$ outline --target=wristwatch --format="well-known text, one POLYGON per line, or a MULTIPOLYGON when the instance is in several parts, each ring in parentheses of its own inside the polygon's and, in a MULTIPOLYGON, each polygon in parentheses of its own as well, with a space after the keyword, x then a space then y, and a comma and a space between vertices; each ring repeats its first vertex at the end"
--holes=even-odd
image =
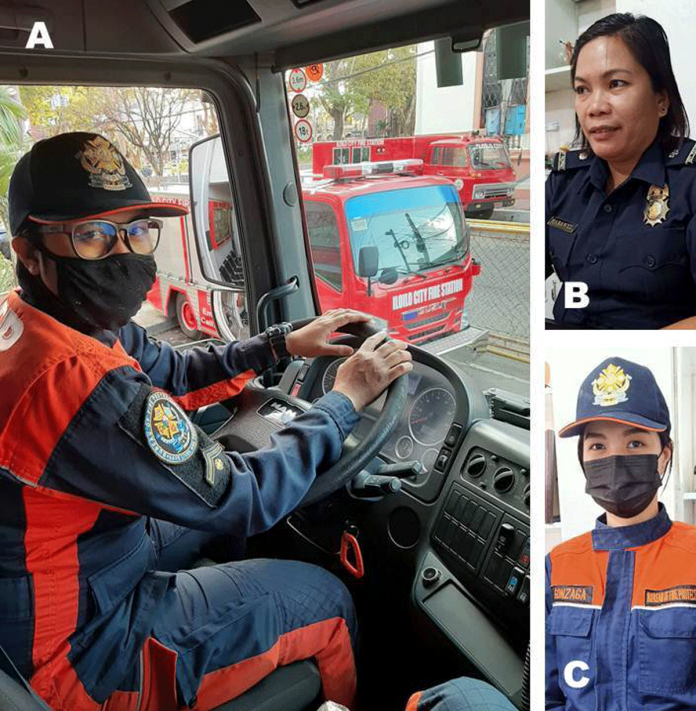
POLYGON ((292 325, 286 321, 282 323, 273 325, 265 329, 265 334, 274 356, 278 360, 290 356, 286 344, 286 337, 292 330, 292 325))

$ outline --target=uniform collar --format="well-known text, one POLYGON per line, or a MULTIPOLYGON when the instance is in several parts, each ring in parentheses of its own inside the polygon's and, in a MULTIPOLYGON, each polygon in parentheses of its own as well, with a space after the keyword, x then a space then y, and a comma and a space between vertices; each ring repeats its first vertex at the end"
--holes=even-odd
MULTIPOLYGON (((628 180, 635 179, 643 181, 651 185, 657 185, 661 187, 665 185, 665 157, 659 144, 656 140, 646 150, 633 170, 628 180)), ((608 166, 604 160, 594 156, 588 172, 587 179, 596 189, 604 191, 609 173, 608 166)))
POLYGON ((611 527, 606 524, 606 514, 602 514, 597 520, 596 527, 592 532, 593 549, 597 551, 606 550, 619 550, 641 546, 655 541, 665 535, 672 526, 672 522, 663 504, 659 502, 659 510, 658 515, 647 521, 630 526, 620 527, 611 527))

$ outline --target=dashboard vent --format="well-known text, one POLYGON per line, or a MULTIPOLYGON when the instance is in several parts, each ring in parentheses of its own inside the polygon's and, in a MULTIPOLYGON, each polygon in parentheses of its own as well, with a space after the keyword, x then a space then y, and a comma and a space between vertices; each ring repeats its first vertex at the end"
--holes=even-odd
POLYGON ((515 472, 508 466, 501 467, 495 472, 493 480, 493 486, 498 493, 504 493, 510 491, 514 485, 516 480, 515 472))
POLYGON ((530 505, 530 486, 528 483, 526 487, 525 487, 523 495, 525 508, 526 507, 529 511, 530 505))
POLYGON ((195 43, 199 43, 238 29, 262 21, 246 0, 236 0, 232 2, 220 2, 220 0, 190 0, 179 4, 175 2, 163 3, 170 6, 169 13, 171 17, 181 30, 195 43))
POLYGON ((486 457, 482 454, 476 454, 469 459, 469 460, 466 464, 464 470, 466 474, 473 478, 478 478, 483 474, 487 465, 486 457))

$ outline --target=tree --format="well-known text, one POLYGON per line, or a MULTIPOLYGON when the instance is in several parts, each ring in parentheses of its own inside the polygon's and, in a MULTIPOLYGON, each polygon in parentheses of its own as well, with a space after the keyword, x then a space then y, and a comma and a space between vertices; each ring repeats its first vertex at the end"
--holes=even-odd
MULTIPOLYGON (((9 87, 3 86, 0 90, 0 217, 9 233, 8 205, 7 194, 11 175, 17 161, 23 152, 24 144, 24 138, 21 123, 27 115, 21 105, 16 102, 11 95, 9 87)), ((0 294, 14 286, 14 271, 11 264, 4 256, 0 254, 0 294)))
POLYGON ((371 106, 379 101, 389 109, 392 119, 388 123, 390 135, 409 135, 413 133, 415 125, 416 76, 416 63, 417 45, 390 50, 386 50, 327 63, 325 67, 325 80, 319 87, 319 101, 333 121, 333 140, 343 139, 346 120, 355 115, 362 115, 362 124, 364 129, 371 106))
MULTIPOLYGON (((68 131, 90 131, 104 134, 117 144, 127 158, 139 169, 144 163, 151 165, 155 176, 162 176, 166 165, 170 162, 170 149, 183 115, 201 95, 196 90, 146 87, 54 87, 32 86, 22 88, 22 100, 27 109, 35 138, 49 137, 68 131)), ((213 111, 211 116, 205 117, 205 130, 215 128, 215 117, 213 111)))
POLYGON ((388 110, 392 120, 387 123, 388 136, 412 135, 415 129, 415 115, 417 75, 416 64, 417 46, 413 45, 357 57, 355 69, 356 76, 352 80, 354 93, 364 98, 368 103, 368 110, 376 102, 381 102, 388 110))

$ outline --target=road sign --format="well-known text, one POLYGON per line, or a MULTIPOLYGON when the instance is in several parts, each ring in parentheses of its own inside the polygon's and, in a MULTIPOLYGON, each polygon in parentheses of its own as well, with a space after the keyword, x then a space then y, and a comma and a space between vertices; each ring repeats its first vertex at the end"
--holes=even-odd
POLYGON ((291 71, 288 79, 291 90, 298 93, 302 92, 306 88, 307 84, 307 78, 305 74, 302 69, 298 69, 296 68, 291 71))
POLYGON ((310 106, 309 101, 305 95, 301 94, 298 94, 293 97, 291 104, 292 111, 297 117, 302 119, 306 117, 309 113, 310 106))
POLYGON ((295 135, 298 140, 304 143, 310 141, 313 133, 311 124, 305 119, 301 119, 296 123, 295 128, 295 135))
POLYGON ((317 64, 312 64, 305 68, 305 72, 310 81, 316 82, 320 81, 323 75, 323 64, 319 63, 317 64))

